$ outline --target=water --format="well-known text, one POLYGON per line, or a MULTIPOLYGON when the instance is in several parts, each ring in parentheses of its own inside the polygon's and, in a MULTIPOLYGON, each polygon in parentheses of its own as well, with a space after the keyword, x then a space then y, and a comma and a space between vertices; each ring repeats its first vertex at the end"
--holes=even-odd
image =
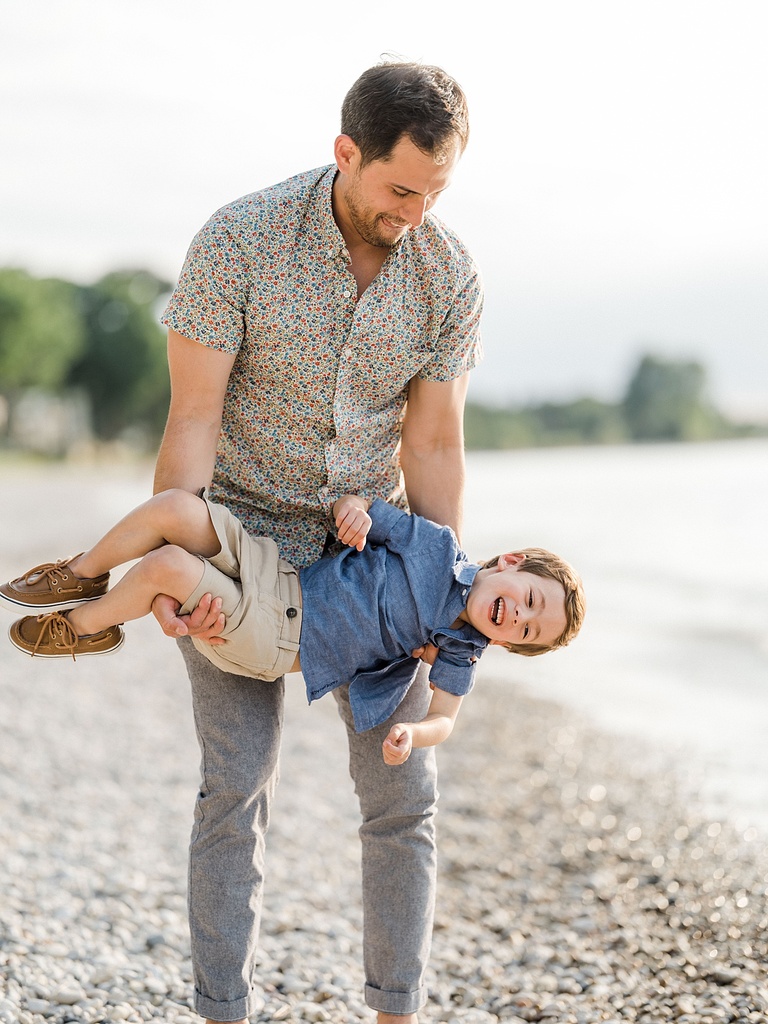
POLYGON ((765 828, 768 822, 768 440, 754 440, 696 445, 634 446, 469 454, 464 545, 471 557, 480 558, 529 544, 550 547, 572 562, 584 578, 589 611, 582 634, 566 649, 537 659, 521 659, 493 649, 483 658, 483 671, 504 672, 532 692, 579 710, 604 730, 640 737, 674 757, 682 776, 709 810, 765 828))
MULTIPOLYGON (((684 777, 716 813, 768 826, 768 520, 768 440, 701 444, 539 450, 469 454, 464 541, 469 556, 478 559, 530 544, 549 547, 571 560, 584 577, 588 602, 587 621, 580 637, 566 650, 527 660, 493 648, 483 657, 481 672, 503 673, 531 692, 573 708, 609 732, 637 736, 674 757, 684 777)), ((151 467, 74 468, 63 466, 42 471, 4 468, 0 499, 0 578, 5 578, 52 552, 74 552, 151 493, 151 467)))

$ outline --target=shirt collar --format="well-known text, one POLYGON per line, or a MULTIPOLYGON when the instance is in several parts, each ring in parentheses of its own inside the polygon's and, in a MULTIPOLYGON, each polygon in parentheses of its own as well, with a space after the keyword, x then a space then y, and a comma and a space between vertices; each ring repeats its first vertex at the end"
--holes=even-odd
POLYGON ((335 165, 328 165, 323 175, 319 181, 313 197, 311 216, 317 230, 318 242, 329 258, 342 258, 348 263, 349 256, 344 239, 333 216, 332 207, 332 191, 337 172, 335 165))
POLYGON ((482 567, 476 563, 472 563, 465 559, 458 559, 453 566, 453 572, 457 582, 464 586, 468 585, 471 586, 479 569, 482 567))

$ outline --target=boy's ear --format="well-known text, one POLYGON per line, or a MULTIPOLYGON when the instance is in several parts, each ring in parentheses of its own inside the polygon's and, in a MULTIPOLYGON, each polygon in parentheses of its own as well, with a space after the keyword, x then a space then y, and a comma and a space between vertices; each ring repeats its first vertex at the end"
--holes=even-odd
POLYGON ((520 565, 524 562, 526 557, 524 553, 520 552, 509 552, 499 556, 498 567, 500 571, 511 567, 515 567, 520 565))

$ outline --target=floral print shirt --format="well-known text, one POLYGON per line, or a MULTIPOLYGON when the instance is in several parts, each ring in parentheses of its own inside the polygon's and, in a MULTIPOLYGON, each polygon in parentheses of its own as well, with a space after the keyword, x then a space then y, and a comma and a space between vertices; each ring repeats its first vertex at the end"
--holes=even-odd
POLYGON ((270 536, 279 544, 281 556, 302 567, 320 556, 332 525, 331 508, 344 492, 382 498, 407 509, 398 460, 400 431, 411 378, 448 382, 470 370, 481 357, 480 322, 483 295, 478 269, 462 242, 431 213, 390 251, 379 273, 359 299, 345 244, 332 213, 331 195, 336 169, 333 165, 310 171, 232 202, 214 214, 194 239, 162 322, 183 336, 236 356, 225 396, 222 426, 210 496, 226 505, 252 534, 270 536))

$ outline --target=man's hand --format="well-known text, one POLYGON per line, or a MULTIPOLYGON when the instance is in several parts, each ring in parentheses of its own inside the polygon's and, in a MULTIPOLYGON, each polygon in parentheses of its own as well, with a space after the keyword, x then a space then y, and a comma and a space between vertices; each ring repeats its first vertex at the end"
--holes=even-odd
POLYGON ((368 514, 369 503, 362 497, 355 495, 344 495, 334 503, 333 512, 338 533, 339 540, 343 543, 362 551, 372 524, 371 518, 368 514))
POLYGON ((413 743, 413 730, 411 725, 407 723, 394 724, 382 744, 383 759, 387 765, 398 765, 404 763, 411 754, 413 743))
POLYGON ((167 595, 159 594, 152 603, 152 611, 166 636, 176 638, 189 635, 205 641, 216 647, 227 642, 220 635, 226 624, 226 618, 221 612, 221 598, 213 598, 211 594, 205 594, 196 607, 190 614, 182 616, 177 615, 181 607, 178 601, 167 595))
POLYGON ((428 643, 423 646, 415 649, 411 653, 412 657, 421 660, 430 666, 434 665, 436 659, 440 649, 436 646, 428 643))

